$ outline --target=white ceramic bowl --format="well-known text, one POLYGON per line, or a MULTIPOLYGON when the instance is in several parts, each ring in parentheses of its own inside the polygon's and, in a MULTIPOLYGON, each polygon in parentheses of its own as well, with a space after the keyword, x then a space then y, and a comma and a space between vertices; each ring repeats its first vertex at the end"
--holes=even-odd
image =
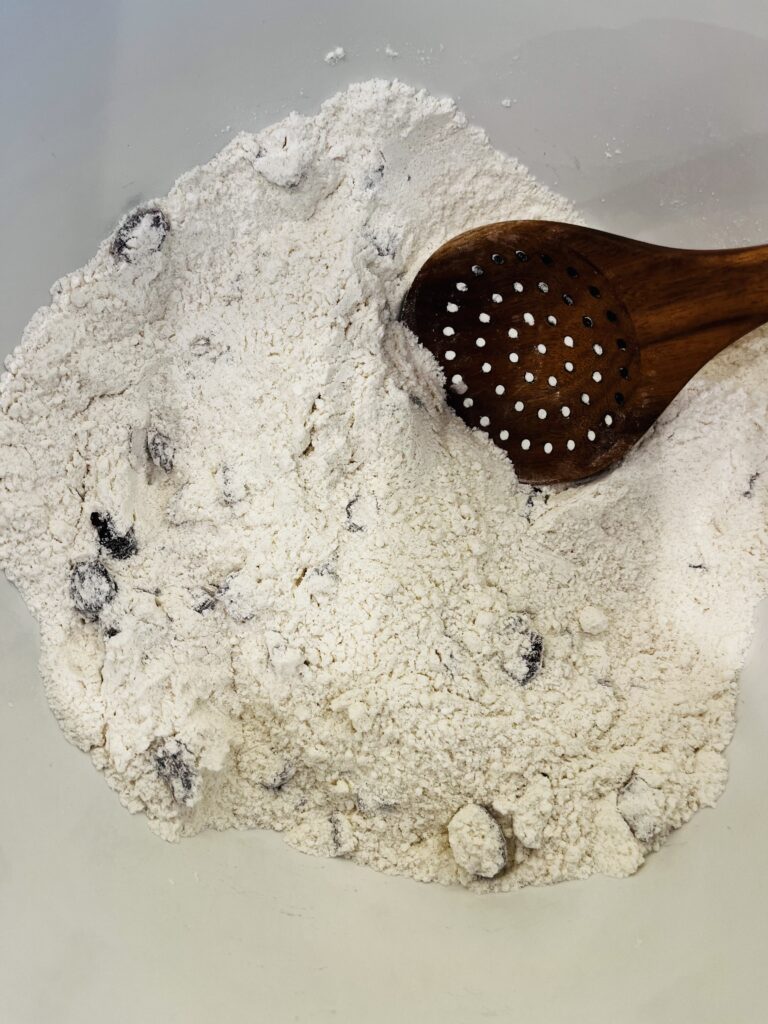
MULTIPOLYGON (((256 1021, 473 1024, 485 1020, 582 1024, 756 1024, 767 1019, 765 977, 768 919, 764 870, 768 861, 765 651, 756 650, 745 676, 728 791, 715 810, 699 814, 630 881, 598 880, 487 898, 378 875, 346 863, 310 859, 266 832, 210 834, 171 847, 126 813, 84 756, 68 746, 48 711, 38 675, 36 629, 17 594, 3 581, 0 588, 0 1021, 6 1024, 256 1021)), ((768 8, 763 0, 643 0, 462 1, 258 0, 7 1, 0 10, 0 314, 3 350, 9 351, 54 279, 86 261, 123 212, 143 198, 164 193, 178 174, 213 154, 235 130, 259 128, 294 108, 309 111, 347 82, 374 76, 394 76, 454 96, 500 147, 522 158, 541 179, 575 200, 591 224, 661 242, 711 246, 768 240, 768 8), (330 67, 322 56, 338 44, 348 59, 330 67)))

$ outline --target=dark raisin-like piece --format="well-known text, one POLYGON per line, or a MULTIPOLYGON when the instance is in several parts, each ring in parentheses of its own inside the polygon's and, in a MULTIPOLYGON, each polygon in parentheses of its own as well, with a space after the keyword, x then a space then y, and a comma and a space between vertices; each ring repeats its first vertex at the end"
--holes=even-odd
POLYGON ((743 497, 750 498, 753 496, 754 490, 755 485, 760 477, 760 473, 759 471, 752 474, 749 478, 748 485, 747 489, 743 493, 743 497))
POLYGON ((294 776, 296 772, 295 766, 291 762, 287 761, 266 776, 261 782, 262 787, 273 792, 279 792, 294 776))
POLYGON ((113 600, 118 589, 116 583, 102 563, 97 560, 87 560, 76 563, 71 570, 69 589, 70 596, 76 610, 89 620, 94 621, 98 618, 104 606, 113 600))
POLYGON ((543 658, 543 637, 532 629, 527 636, 527 643, 524 644, 521 652, 526 668, 526 672, 521 681, 521 685, 525 686, 531 681, 538 672, 541 666, 543 658))
POLYGON ((543 637, 532 627, 528 615, 515 615, 510 620, 507 627, 510 639, 505 651, 502 668, 518 685, 525 686, 532 680, 541 667, 543 656, 543 637))
POLYGON ((349 820, 344 814, 336 812, 329 816, 330 834, 330 852, 333 857, 344 857, 350 855, 355 849, 358 844, 349 820))
POLYGON ((191 753, 184 745, 176 740, 169 740, 155 751, 154 762, 157 773, 169 787, 173 796, 177 803, 188 804, 192 803, 196 795, 198 786, 198 777, 193 765, 193 761, 191 753))
POLYGON ((170 473, 174 464, 175 448, 168 436, 158 431, 150 431, 147 436, 147 451, 152 462, 167 473, 170 473))
POLYGON ((117 231, 111 245, 111 253, 117 259, 130 263, 135 263, 142 257, 160 250, 170 229, 170 223, 164 212, 156 208, 140 208, 127 217, 117 231))
POLYGON ((346 529, 351 532, 360 532, 366 528, 358 523, 354 522, 353 515, 353 511, 355 506, 360 499, 359 495, 351 499, 347 504, 345 508, 346 518, 346 529))
POLYGON ((91 523, 96 530, 101 547, 114 558, 121 560, 127 559, 136 553, 138 549, 133 526, 125 534, 121 534, 116 529, 111 516, 107 513, 93 512, 90 517, 91 523))

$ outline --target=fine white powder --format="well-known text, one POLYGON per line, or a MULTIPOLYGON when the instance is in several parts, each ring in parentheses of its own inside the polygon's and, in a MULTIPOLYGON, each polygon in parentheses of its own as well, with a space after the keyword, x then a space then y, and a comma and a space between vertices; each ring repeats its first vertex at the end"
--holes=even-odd
POLYGON ((723 792, 726 747, 734 728, 735 680, 750 638, 754 608, 768 586, 767 482, 768 334, 754 335, 722 354, 697 377, 620 467, 592 482, 556 491, 520 485, 503 453, 447 410, 438 366, 396 319, 400 303, 419 265, 447 238, 470 227, 507 218, 577 219, 569 204, 536 183, 521 165, 495 151, 450 103, 398 84, 374 80, 337 95, 312 119, 294 115, 256 135, 240 135, 207 165, 182 177, 167 196, 130 216, 85 268, 56 283, 51 304, 34 315, 2 381, 0 559, 40 622, 43 673, 51 706, 68 738, 89 754, 130 811, 143 811, 158 834, 171 839, 209 828, 272 827, 302 851, 342 857, 420 879, 504 889, 590 875, 632 873, 669 832, 723 792))

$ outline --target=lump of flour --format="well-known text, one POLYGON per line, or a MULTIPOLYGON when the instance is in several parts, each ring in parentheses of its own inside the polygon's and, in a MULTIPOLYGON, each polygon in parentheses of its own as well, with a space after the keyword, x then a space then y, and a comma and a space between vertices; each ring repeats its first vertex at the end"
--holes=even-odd
POLYGON ((715 802, 726 781, 724 750, 734 729, 735 676, 749 642, 753 609, 766 588, 768 338, 747 338, 702 372, 620 468, 589 483, 559 491, 522 486, 502 453, 447 410, 439 368, 396 319, 403 295, 421 262, 450 235, 501 218, 575 219, 574 211, 467 124, 452 104, 392 82, 353 86, 327 102, 315 117, 292 116, 258 134, 237 136, 212 162, 183 176, 166 196, 128 214, 86 267, 59 280, 8 362, 0 391, 0 560, 40 622, 43 674, 50 703, 68 738, 91 756, 128 809, 143 812, 159 835, 172 840, 208 828, 272 827, 298 848, 428 880, 501 890, 604 872, 625 875, 700 806, 715 802))

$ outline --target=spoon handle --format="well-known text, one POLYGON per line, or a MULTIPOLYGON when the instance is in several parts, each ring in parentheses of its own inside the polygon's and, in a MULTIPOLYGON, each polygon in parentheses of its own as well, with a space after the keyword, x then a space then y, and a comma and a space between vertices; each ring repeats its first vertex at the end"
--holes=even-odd
POLYGON ((768 245, 726 250, 686 250, 657 246, 595 231, 595 241, 581 242, 583 252, 593 244, 603 270, 623 297, 633 322, 642 355, 643 395, 638 397, 643 413, 653 420, 660 413, 698 370, 724 348, 768 320, 768 245))

